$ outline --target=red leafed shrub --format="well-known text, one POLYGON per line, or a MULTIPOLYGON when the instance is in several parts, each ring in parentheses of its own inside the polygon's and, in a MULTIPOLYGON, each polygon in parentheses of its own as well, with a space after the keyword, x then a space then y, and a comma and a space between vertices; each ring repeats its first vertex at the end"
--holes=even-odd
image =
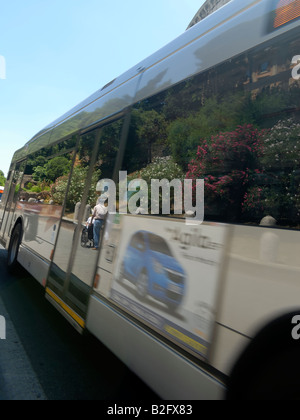
POLYGON ((233 218, 239 217, 242 211, 242 205, 250 178, 256 173, 260 173, 260 166, 259 161, 263 152, 263 137, 265 134, 265 130, 258 130, 253 125, 247 124, 248 125, 238 126, 234 131, 221 133, 212 137, 208 140, 203 140, 198 147, 196 158, 189 163, 186 178, 195 180, 198 179, 204 179, 205 183, 205 209, 207 213, 219 214, 232 212, 233 218))

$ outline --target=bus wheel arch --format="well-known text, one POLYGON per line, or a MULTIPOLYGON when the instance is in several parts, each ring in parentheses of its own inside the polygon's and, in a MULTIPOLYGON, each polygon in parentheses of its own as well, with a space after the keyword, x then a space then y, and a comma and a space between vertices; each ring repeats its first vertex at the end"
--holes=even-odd
POLYGON ((298 312, 293 312, 285 314, 276 319, 264 327, 254 338, 235 364, 228 379, 226 396, 228 400, 292 400, 299 397, 300 381, 300 365, 299 361, 300 349, 300 340, 295 340, 292 336, 292 332, 295 327, 292 322, 294 316, 300 315, 300 307, 298 312))
POLYGON ((18 219, 15 224, 14 228, 13 228, 10 240, 8 249, 7 266, 9 271, 13 273, 14 272, 15 272, 18 266, 18 255, 20 246, 22 242, 23 232, 23 223, 21 219, 18 219))

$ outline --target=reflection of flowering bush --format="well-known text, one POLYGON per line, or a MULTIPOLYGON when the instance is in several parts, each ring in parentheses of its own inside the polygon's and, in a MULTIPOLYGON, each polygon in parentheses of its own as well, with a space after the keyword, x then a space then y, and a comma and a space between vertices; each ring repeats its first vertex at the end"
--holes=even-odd
POLYGON ((282 169, 290 168, 299 168, 300 164, 300 124, 295 122, 294 118, 290 118, 285 121, 279 121, 267 134, 264 140, 264 155, 261 161, 267 171, 270 168, 282 169))
POLYGON ((291 220, 295 221, 299 219, 300 207, 300 173, 299 169, 300 165, 300 123, 297 123, 292 117, 284 121, 279 121, 266 135, 264 141, 264 154, 261 161, 264 173, 273 181, 264 187, 264 205, 266 210, 275 217, 282 219, 291 220))
POLYGON ((244 213, 250 215, 252 220, 254 219, 261 219, 267 215, 271 215, 276 218, 279 217, 280 210, 280 206, 282 206, 282 202, 280 200, 281 195, 277 187, 259 186, 253 186, 245 193, 244 200, 242 204, 242 209, 244 213))
MULTIPOLYGON (((175 163, 172 157, 168 156, 169 157, 156 157, 149 165, 138 172, 128 176, 128 181, 138 178, 143 180, 147 182, 148 186, 148 200, 149 206, 154 205, 155 201, 155 194, 152 194, 151 185, 151 180, 160 180, 158 181, 166 180, 170 181, 174 180, 178 180, 182 181, 184 179, 184 175, 181 169, 177 163, 175 163)), ((174 211, 174 190, 170 188, 170 189, 159 190, 159 197, 157 197, 157 202, 156 204, 160 207, 160 211, 162 211, 162 202, 164 201, 170 203, 170 212, 173 208, 174 211), (164 196, 161 194, 164 193, 164 196)))
MULTIPOLYGON (((291 194, 290 192, 284 193, 281 185, 273 186, 268 185, 263 187, 259 186, 251 187, 245 194, 242 206, 243 213, 244 213, 256 219, 260 219, 264 216, 269 215, 282 220, 299 218, 300 214, 300 189, 297 194, 291 194)), ((288 191, 288 187, 284 188, 288 191)))
MULTIPOLYGON (((78 166, 74 168, 68 193, 67 197, 66 208, 69 211, 74 211, 76 204, 82 200, 88 169, 78 166)), ((69 176, 64 176, 57 179, 55 183, 51 187, 51 196, 55 203, 61 205, 64 203, 66 191, 68 186, 69 176)), ((101 175, 101 171, 95 171, 92 178, 92 183, 89 194, 88 201, 91 205, 95 205, 96 201, 97 201, 96 188, 97 183, 101 175)))
POLYGON ((205 202, 206 208, 208 211, 211 203, 217 204, 219 214, 231 206, 233 210, 240 211, 250 175, 254 172, 258 171, 258 158, 262 156, 262 138, 265 132, 262 130, 255 129, 252 125, 246 125, 242 126, 238 126, 235 131, 222 133, 216 136, 212 136, 210 140, 204 140, 198 148, 196 159, 192 160, 189 165, 189 170, 186 177, 190 179, 205 179, 205 202))
POLYGON ((244 197, 244 201, 242 204, 242 208, 244 212, 249 212, 253 213, 254 216, 260 216, 264 210, 264 207, 262 202, 263 200, 263 189, 260 187, 252 187, 246 192, 244 197))
POLYGON ((271 130, 259 130, 250 125, 239 126, 236 130, 213 136, 208 140, 204 140, 198 148, 196 158, 190 162, 187 178, 205 180, 205 205, 206 215, 210 214, 230 220, 230 214, 233 220, 237 220, 241 217, 250 221, 257 221, 269 214, 284 224, 299 223, 300 208, 300 124, 291 118, 285 121, 279 121, 271 130))
POLYGON ((166 179, 170 181, 174 179, 183 179, 184 175, 179 165, 175 163, 171 156, 166 157, 158 157, 153 160, 153 162, 139 172, 138 177, 146 181, 150 186, 151 182, 151 179, 160 179, 158 180, 166 179))
POLYGON ((51 196, 53 200, 56 204, 61 205, 64 203, 65 194, 67 189, 68 181, 68 176, 64 176, 59 178, 55 181, 55 182, 51 187, 51 196))

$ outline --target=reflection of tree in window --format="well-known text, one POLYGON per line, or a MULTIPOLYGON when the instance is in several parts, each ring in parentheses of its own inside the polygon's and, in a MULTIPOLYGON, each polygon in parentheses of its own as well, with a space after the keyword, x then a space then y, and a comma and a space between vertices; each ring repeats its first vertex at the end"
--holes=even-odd
MULTIPOLYGON (((270 179, 274 174, 266 173, 262 153, 271 153, 270 158, 275 163, 279 145, 272 149, 264 148, 264 138, 265 130, 270 130, 280 122, 292 117, 299 121, 300 98, 300 83, 292 79, 290 64, 292 57, 299 54, 300 46, 298 31, 291 31, 274 45, 268 42, 177 84, 169 89, 136 104, 132 112, 131 122, 122 170, 127 170, 129 179, 142 178, 149 184, 149 179, 173 179, 174 169, 178 167, 182 175, 177 172, 176 179, 205 179, 206 203, 211 207, 205 211, 205 219, 228 222, 257 224, 271 206, 264 206, 264 211, 257 211, 255 215, 251 210, 252 200, 259 201, 262 175, 267 175, 266 179, 270 179), (164 161, 164 169, 157 164, 164 161)), ((282 175, 280 178, 288 193, 295 194, 295 177, 285 176, 284 183, 282 175)), ((296 201, 290 200, 293 207, 292 214, 299 214, 296 201)), ((294 147, 291 130, 285 143, 294 147)), ((278 195, 278 201, 283 203, 286 199, 283 193, 278 195)), ((284 173, 290 173, 288 167, 294 171, 294 165, 287 165, 284 173)), ((291 224, 299 224, 300 220, 298 215, 291 224)), ((281 223, 285 223, 280 215, 281 223)))

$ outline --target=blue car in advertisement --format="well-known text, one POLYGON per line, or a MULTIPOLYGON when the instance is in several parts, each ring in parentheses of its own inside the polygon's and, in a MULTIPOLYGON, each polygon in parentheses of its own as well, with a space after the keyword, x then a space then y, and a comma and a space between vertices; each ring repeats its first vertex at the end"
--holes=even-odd
POLYGON ((165 239, 157 235, 147 231, 137 231, 132 237, 127 247, 121 267, 120 277, 129 281, 136 285, 138 296, 143 299, 150 296, 166 304, 170 310, 175 311, 179 306, 184 298, 186 285, 186 273, 180 264, 173 255, 170 248, 165 239))

